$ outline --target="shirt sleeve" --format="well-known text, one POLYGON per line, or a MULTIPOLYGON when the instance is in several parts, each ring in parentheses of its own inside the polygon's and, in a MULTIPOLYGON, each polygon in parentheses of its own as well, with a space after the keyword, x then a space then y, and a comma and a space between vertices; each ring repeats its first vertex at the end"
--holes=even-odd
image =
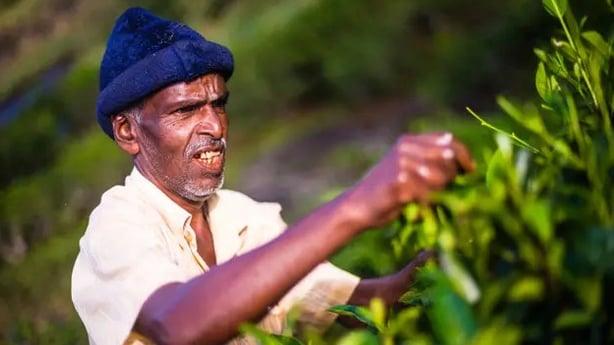
MULTIPOLYGON (((323 331, 331 325, 338 315, 327 310, 332 306, 347 303, 359 282, 360 278, 335 266, 329 262, 324 262, 315 268, 287 293, 270 312, 285 318, 290 310, 295 310, 297 314, 297 321, 302 325, 308 326, 316 330, 323 331)), ((261 245, 272 240, 280 235, 287 227, 280 214, 281 208, 279 204, 273 203, 259 203, 258 208, 258 217, 252 221, 253 230, 252 235, 256 235, 258 239, 253 239, 250 248, 261 245)))
POLYGON ((131 331, 141 308, 146 299, 158 288, 171 282, 184 281, 185 278, 178 266, 165 250, 163 235, 149 224, 136 224, 120 217, 104 222, 98 221, 100 215, 93 214, 86 232, 80 243, 80 251, 73 270, 72 283, 72 297, 76 308, 86 328, 92 344, 99 345, 115 345, 124 343, 131 331))
POLYGON ((292 310, 296 310, 296 320, 301 324, 312 328, 319 331, 324 331, 333 323, 337 316, 337 314, 327 311, 330 307, 341 304, 346 304, 360 281, 360 278, 348 272, 337 267, 329 262, 326 262, 319 265, 313 270, 285 295, 278 305, 281 309, 287 311, 292 310))

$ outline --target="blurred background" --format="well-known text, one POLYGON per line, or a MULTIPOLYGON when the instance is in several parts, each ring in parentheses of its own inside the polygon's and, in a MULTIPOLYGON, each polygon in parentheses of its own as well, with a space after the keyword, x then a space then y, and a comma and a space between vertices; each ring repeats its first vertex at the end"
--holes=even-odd
MULTIPOLYGON (((89 213, 105 189, 122 182, 132 163, 98 127, 95 121, 95 101, 98 91, 98 66, 115 18, 129 6, 143 6, 163 16, 184 21, 210 39, 228 46, 235 55, 236 71, 229 83, 231 94, 228 110, 231 126, 226 187, 242 191, 258 200, 280 202, 289 223, 359 178, 400 133, 450 130, 466 141, 476 156, 493 137, 464 111, 467 105, 497 122, 496 94, 520 100, 533 98, 536 60, 532 48, 546 45, 557 25, 536 0, 382 0, 258 0, 145 1, 43 0, 0 0, 0 271, 0 344, 87 344, 86 334, 70 302, 70 272, 89 213)), ((395 265, 386 254, 385 243, 367 232, 335 257, 336 264, 364 276, 383 274, 393 270, 395 265)), ((588 0, 574 3, 575 12, 590 16, 588 26, 603 28, 608 25, 602 1, 588 0)))

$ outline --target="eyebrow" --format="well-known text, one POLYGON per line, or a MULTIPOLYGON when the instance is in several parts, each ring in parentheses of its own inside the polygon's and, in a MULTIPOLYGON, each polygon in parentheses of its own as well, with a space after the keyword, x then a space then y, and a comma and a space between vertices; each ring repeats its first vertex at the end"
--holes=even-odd
POLYGON ((223 101, 225 104, 227 101, 230 93, 228 92, 230 91, 225 91, 224 93, 217 97, 209 101, 212 102, 223 101))

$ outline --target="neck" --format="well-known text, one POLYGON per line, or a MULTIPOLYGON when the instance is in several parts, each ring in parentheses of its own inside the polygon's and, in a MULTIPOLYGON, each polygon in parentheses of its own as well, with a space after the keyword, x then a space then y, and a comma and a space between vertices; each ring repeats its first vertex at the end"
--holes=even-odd
POLYGON ((161 191, 174 202, 182 208, 192 215, 192 218, 202 217, 202 213, 206 202, 210 195, 204 198, 197 200, 192 200, 184 197, 166 188, 164 184, 145 169, 141 169, 137 163, 135 165, 137 169, 145 178, 151 182, 161 191))

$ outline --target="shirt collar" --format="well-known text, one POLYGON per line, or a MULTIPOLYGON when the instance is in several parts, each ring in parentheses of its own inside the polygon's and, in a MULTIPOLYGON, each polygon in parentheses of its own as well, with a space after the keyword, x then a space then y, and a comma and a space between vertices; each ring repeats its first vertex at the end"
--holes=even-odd
POLYGON ((228 194, 221 191, 213 195, 207 200, 208 214, 208 220, 214 241, 215 245, 216 257, 219 264, 233 257, 238 252, 242 245, 243 241, 242 237, 243 231, 247 229, 247 220, 245 211, 238 208, 234 199, 228 194))
MULTIPOLYGON (((247 227, 247 220, 242 211, 238 210, 232 194, 222 193, 214 193, 207 201, 207 215, 214 242, 218 264, 229 259, 237 253, 242 243, 240 236, 247 227)), ((130 188, 135 187, 144 197, 148 203, 156 209, 170 229, 178 236, 184 236, 184 231, 191 221, 191 215, 166 195, 159 188, 146 178, 134 167, 131 173, 126 179, 126 187, 130 188)))
POLYGON ((155 185, 141 174, 135 166, 126 180, 126 187, 130 188, 134 187, 142 194, 146 201, 158 211, 164 221, 170 229, 178 235, 183 236, 184 227, 190 223, 191 219, 190 213, 174 202, 155 185))

